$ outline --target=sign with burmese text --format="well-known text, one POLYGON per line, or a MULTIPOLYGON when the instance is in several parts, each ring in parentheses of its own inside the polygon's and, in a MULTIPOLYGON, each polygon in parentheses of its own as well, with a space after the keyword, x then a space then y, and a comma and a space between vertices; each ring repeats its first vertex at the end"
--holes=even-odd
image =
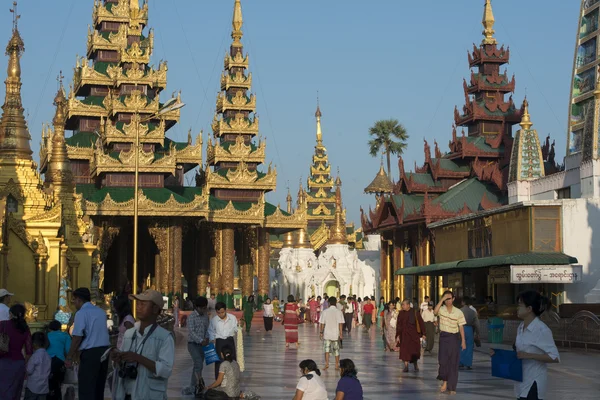
POLYGON ((515 284, 534 283, 576 283, 582 281, 582 265, 510 265, 511 277, 510 282, 515 284))

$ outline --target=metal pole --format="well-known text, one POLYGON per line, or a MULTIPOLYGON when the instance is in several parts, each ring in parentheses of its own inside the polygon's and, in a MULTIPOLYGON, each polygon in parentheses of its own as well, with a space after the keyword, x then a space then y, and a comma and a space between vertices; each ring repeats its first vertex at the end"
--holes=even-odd
MULTIPOLYGON (((134 228, 133 239, 134 243, 133 248, 133 294, 137 295, 138 261, 138 187, 139 153, 139 132, 140 118, 138 113, 134 114, 136 126, 136 133, 134 153, 135 162, 134 173, 134 228)), ((135 302, 134 300, 133 309, 133 315, 136 319, 136 311, 135 302)))

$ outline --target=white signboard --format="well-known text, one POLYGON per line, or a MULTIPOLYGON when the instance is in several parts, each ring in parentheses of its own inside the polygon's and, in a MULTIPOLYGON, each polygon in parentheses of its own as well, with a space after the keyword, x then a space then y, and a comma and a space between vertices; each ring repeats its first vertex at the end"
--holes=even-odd
POLYGON ((510 282, 515 284, 532 283, 576 283, 582 281, 582 265, 510 265, 511 277, 510 282))

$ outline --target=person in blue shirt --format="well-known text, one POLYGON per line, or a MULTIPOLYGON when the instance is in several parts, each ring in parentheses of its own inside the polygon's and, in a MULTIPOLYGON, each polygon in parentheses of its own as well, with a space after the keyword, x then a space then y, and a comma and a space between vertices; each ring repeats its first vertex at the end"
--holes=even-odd
POLYGON ((348 359, 344 359, 340 361, 340 374, 341 378, 338 382, 336 390, 336 396, 334 400, 363 400, 363 391, 362 386, 357 377, 357 371, 352 360, 348 359))
POLYGON ((80 361, 78 373, 78 385, 79 399, 92 400, 104 400, 104 389, 107 376, 108 364, 108 359, 101 361, 102 356, 108 349, 110 344, 105 312, 91 303, 91 294, 89 288, 79 288, 72 292, 74 306, 78 309, 75 315, 72 343, 65 362, 65 367, 70 368, 76 353, 80 353, 80 361))
POLYGON ((48 324, 48 334, 47 336, 49 345, 47 352, 51 360, 51 373, 49 381, 49 393, 46 400, 61 400, 62 398, 61 386, 64 380, 65 372, 65 366, 64 362, 71 346, 71 336, 65 332, 61 331, 61 322, 54 320, 48 324))

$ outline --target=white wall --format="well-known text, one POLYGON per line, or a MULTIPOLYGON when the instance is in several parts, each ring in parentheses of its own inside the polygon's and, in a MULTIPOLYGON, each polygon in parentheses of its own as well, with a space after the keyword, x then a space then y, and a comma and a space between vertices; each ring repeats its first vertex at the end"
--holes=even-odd
POLYGON ((563 252, 577 258, 579 264, 583 266, 583 283, 565 284, 565 302, 572 303, 585 303, 600 302, 600 198, 591 199, 572 199, 562 200, 563 252))

